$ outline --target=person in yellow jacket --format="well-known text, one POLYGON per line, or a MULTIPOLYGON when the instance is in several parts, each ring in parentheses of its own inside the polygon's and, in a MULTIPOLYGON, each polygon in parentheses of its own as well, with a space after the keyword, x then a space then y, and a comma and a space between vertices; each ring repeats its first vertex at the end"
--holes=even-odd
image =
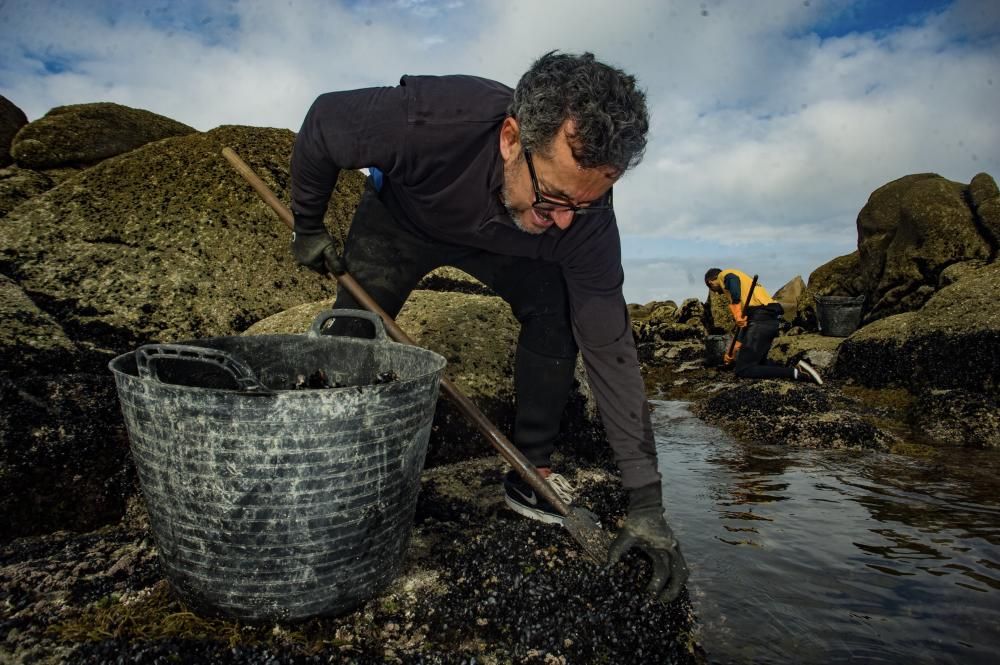
POLYGON ((735 375, 742 378, 783 378, 806 381, 822 385, 823 381, 816 370, 802 359, 793 367, 783 366, 768 359, 768 354, 779 329, 779 322, 784 310, 758 282, 752 291, 750 301, 744 312, 744 304, 752 283, 751 278, 739 270, 712 268, 705 273, 705 284, 711 291, 727 295, 730 302, 729 306, 739 330, 734 358, 726 354, 726 364, 732 363, 735 375))

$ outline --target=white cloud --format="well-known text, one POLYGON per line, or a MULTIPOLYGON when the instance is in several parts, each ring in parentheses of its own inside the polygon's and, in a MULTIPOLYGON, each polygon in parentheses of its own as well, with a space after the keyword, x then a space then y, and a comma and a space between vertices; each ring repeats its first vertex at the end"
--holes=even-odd
MULTIPOLYGON (((648 247, 662 247, 661 265, 687 260, 670 247, 700 246, 699 265, 713 255, 729 254, 748 272, 762 272, 755 265, 785 265, 771 281, 808 273, 826 259, 851 250, 855 236, 855 217, 871 192, 886 182, 910 173, 932 171, 965 183, 980 170, 1000 177, 1000 76, 1000 10, 995 2, 961 1, 921 22, 891 31, 819 39, 809 27, 852 3, 785 1, 754 3, 717 0, 606 2, 512 0, 501 4, 421 0, 339 3, 320 1, 212 3, 182 2, 150 14, 127 4, 0 0, 0 92, 35 119, 55 105, 110 100, 167 115, 204 130, 226 123, 296 128, 315 95, 328 90, 394 84, 402 73, 475 73, 513 84, 534 58, 549 49, 586 50, 637 75, 647 91, 654 121, 646 161, 615 188, 622 233, 650 239, 648 247), (45 59, 68 66, 62 73, 41 76, 45 59)), ((693 268, 676 271, 633 264, 626 254, 628 300, 652 299, 658 271, 679 288, 702 290, 685 277, 693 268)))

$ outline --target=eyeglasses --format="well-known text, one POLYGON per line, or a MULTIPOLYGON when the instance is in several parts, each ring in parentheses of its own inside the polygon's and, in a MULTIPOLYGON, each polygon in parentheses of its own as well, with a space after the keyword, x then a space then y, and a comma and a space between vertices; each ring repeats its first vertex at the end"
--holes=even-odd
POLYGON ((533 188, 535 200, 531 207, 541 212, 547 213, 571 211, 576 215, 585 215, 608 211, 613 209, 612 193, 613 189, 609 189, 603 197, 594 201, 580 205, 575 205, 549 198, 543 195, 540 191, 536 174, 533 164, 531 152, 525 149, 524 152, 533 188))

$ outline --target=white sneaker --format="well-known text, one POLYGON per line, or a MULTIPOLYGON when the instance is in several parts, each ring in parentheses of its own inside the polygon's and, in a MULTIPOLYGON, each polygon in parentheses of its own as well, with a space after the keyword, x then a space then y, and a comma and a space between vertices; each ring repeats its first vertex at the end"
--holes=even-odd
POLYGON ((800 360, 795 366, 795 368, 799 373, 799 379, 801 380, 814 382, 818 385, 823 385, 823 380, 815 369, 804 360, 800 360))
MULTIPOLYGON (((523 516, 548 524, 563 524, 563 516, 545 499, 536 495, 534 491, 515 471, 511 470, 506 475, 504 480, 505 502, 512 510, 523 516)), ((568 505, 573 501, 575 491, 571 484, 561 475, 553 473, 545 479, 559 498, 568 505)))

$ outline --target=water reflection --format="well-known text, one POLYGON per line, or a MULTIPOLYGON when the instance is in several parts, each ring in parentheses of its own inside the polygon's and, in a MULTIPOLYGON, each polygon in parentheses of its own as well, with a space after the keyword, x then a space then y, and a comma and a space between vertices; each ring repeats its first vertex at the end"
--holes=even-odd
POLYGON ((1000 477, 1000 453, 993 451, 944 451, 938 459, 918 460, 884 453, 797 450, 780 447, 735 444, 717 430, 692 417, 683 403, 655 402, 654 419, 667 509, 693 571, 690 589, 701 618, 704 644, 715 662, 793 663, 822 662, 993 663, 1000 641, 1000 505, 995 488, 1000 477))

